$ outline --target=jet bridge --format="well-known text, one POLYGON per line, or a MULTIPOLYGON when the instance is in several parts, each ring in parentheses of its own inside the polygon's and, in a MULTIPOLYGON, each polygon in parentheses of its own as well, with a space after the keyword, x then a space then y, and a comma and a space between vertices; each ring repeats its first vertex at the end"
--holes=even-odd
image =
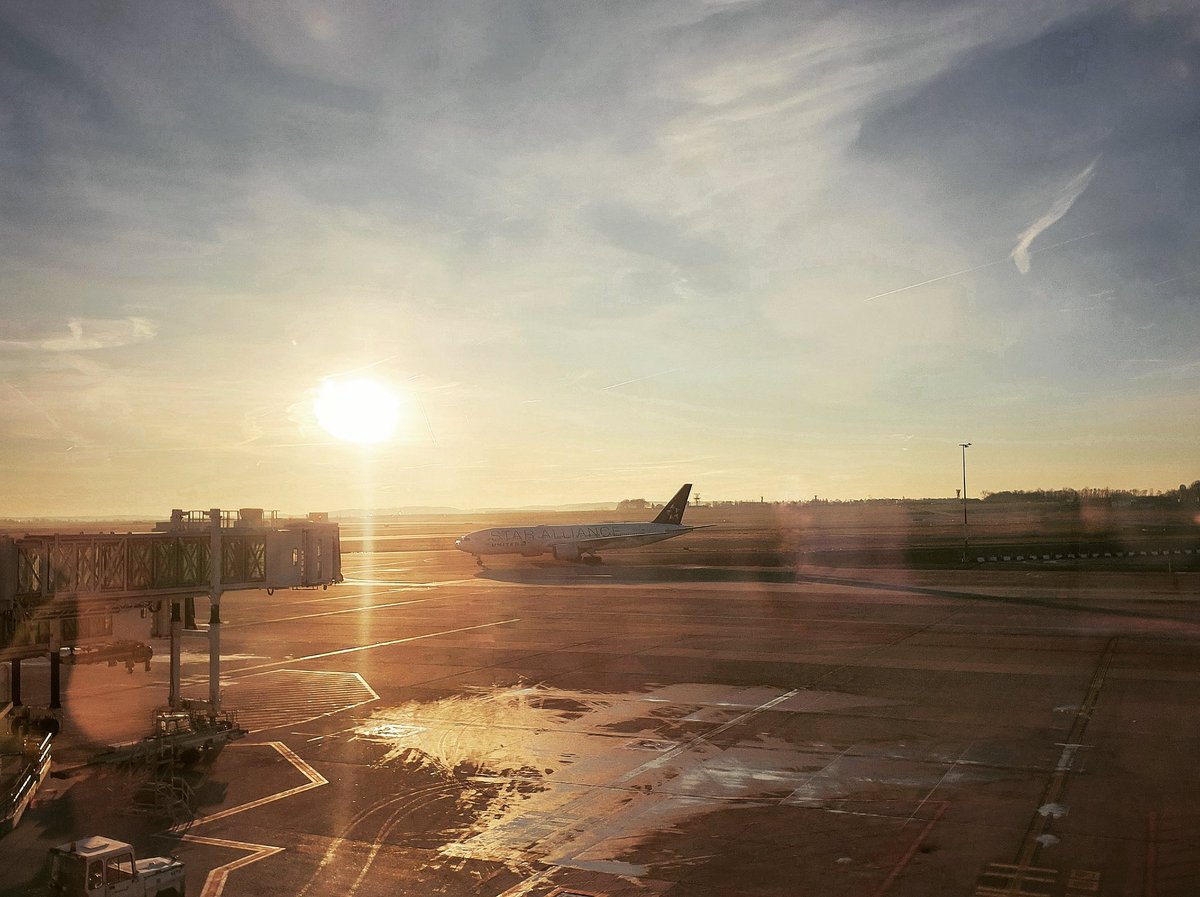
POLYGON ((206 595, 211 603, 209 627, 210 676, 209 703, 212 712, 219 710, 220 598, 224 592, 235 590, 326 587, 341 580, 339 529, 324 512, 289 519, 260 509, 188 511, 178 509, 152 532, 0 535, 0 661, 11 661, 11 703, 21 706, 20 660, 50 655, 50 709, 60 710, 60 649, 90 646, 114 639, 113 618, 119 611, 139 608, 154 615, 159 634, 165 634, 168 617, 171 640, 171 705, 180 705, 179 662, 183 612, 197 595, 206 595))

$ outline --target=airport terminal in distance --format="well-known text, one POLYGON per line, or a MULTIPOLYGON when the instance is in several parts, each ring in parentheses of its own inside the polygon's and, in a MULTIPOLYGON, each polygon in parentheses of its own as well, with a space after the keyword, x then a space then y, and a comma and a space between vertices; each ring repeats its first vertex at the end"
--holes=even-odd
POLYGON ((52 847, 80 870, 55 878, 56 893, 120 895, 444 895, 560 897, 815 895, 822 897, 1192 897, 1200 886, 1200 714, 1200 509, 1187 492, 1146 501, 1106 496, 840 503, 690 503, 686 486, 671 501, 615 511, 410 515, 364 519, 283 516, 260 510, 177 512, 160 522, 5 526, 0 537, 4 813, 0 838, 0 895, 49 894, 52 847))

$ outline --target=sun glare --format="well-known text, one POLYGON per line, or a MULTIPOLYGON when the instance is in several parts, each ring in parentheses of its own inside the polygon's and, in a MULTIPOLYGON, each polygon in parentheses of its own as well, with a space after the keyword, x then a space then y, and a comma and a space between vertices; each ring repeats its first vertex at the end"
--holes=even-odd
POLYGON ((395 433, 399 421, 400 405, 398 397, 389 387, 373 379, 353 379, 349 380, 325 380, 314 402, 313 409, 318 422, 323 429, 337 439, 358 444, 375 444, 389 440, 395 433))

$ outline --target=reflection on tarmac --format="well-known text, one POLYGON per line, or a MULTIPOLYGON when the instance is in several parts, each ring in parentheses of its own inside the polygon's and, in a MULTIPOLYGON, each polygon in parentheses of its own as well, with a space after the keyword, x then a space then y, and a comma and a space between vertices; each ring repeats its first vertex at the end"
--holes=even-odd
MULTIPOLYGON (((736 747, 721 743, 721 736, 765 713, 823 713, 889 706, 890 700, 832 692, 729 687, 702 683, 679 683, 645 692, 590 694, 544 686, 480 689, 430 702, 414 702, 378 711, 353 733, 361 740, 386 746, 378 765, 427 765, 447 779, 471 785, 459 800, 471 803, 476 822, 439 850, 446 855, 480 860, 545 858, 554 864, 626 875, 647 875, 646 867, 613 859, 595 848, 604 842, 633 844, 691 817, 735 804, 762 802, 847 808, 857 793, 878 793, 881 786, 931 788, 947 780, 942 762, 882 759, 875 754, 835 750, 829 745, 798 746, 780 738, 762 737, 736 747), (660 737, 669 728, 676 737, 660 737)), ((995 781, 1001 774, 996 770, 964 769, 950 777, 953 783, 995 781)))

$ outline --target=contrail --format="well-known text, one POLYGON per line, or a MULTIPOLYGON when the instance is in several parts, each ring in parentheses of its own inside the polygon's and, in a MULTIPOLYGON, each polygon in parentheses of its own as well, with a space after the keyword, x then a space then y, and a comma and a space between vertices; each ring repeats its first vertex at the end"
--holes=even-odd
POLYGON ((609 390, 669 374, 681 369, 675 368, 651 374, 609 385, 601 388, 601 391, 609 390))
POLYGON ((1068 244, 1098 235, 1101 231, 1094 231, 1085 234, 1070 238, 1030 252, 1031 255, 1052 250, 1068 244))
POLYGON ((903 292, 951 278, 997 265, 1008 260, 1006 256, 1005 258, 992 261, 983 264, 942 275, 920 282, 880 293, 869 297, 864 300, 866 302, 903 292))
POLYGON ((1200 274, 1200 271, 1192 271, 1164 280, 1152 283, 1152 287, 1156 287, 1168 284, 1200 274))
POLYGON ((76 433, 68 429, 54 416, 47 410, 43 408, 29 398, 24 392, 11 382, 5 382, 4 385, 13 392, 31 408, 73 443, 67 450, 72 450, 85 441, 76 433))
MULTIPOLYGON (((327 375, 328 378, 337 378, 360 373, 382 365, 399 358, 404 357, 404 353, 397 353, 355 367, 327 375)), ((407 380, 415 379, 417 375, 414 375, 407 380)))
MULTIPOLYGON (((920 282, 880 293, 862 300, 868 302, 881 298, 903 292, 958 276, 1001 264, 1007 262, 1012 256, 1002 258, 947 274, 942 275, 920 282)), ((1095 236, 1100 232, 1095 231, 1055 243, 1029 252, 1030 255, 1049 251, 1071 243, 1095 236)))
POLYGON ((440 451, 440 447, 433 430, 428 416, 423 404, 420 400, 419 396, 413 396, 419 408, 426 423, 430 438, 434 448, 440 451))
POLYGON ((1079 196, 1084 192, 1091 181, 1100 156, 1097 156, 1087 167, 1070 181, 1052 204, 1049 210, 1022 233, 1015 248, 1012 250, 1011 257, 1022 274, 1026 274, 1030 271, 1029 247, 1040 234, 1061 219, 1070 209, 1079 196))

